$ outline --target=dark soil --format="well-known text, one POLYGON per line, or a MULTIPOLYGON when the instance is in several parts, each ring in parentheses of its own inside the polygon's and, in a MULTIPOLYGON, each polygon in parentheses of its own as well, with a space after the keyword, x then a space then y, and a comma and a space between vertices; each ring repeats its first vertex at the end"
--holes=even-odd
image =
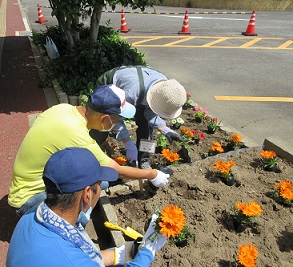
MULTIPOLYGON (((115 210, 121 226, 129 226, 144 234, 144 225, 153 212, 153 206, 163 209, 168 205, 177 205, 184 210, 188 227, 195 233, 195 237, 190 241, 186 247, 179 248, 167 243, 162 250, 158 252, 152 266, 176 266, 211 267, 218 266, 223 267, 236 266, 238 249, 243 244, 253 244, 258 250, 257 267, 293 267, 293 221, 293 208, 282 206, 269 196, 274 189, 274 185, 284 179, 292 181, 293 165, 285 160, 281 159, 278 164, 281 171, 275 172, 264 171, 260 166, 260 147, 254 148, 244 148, 212 157, 208 157, 208 151, 213 142, 217 141, 224 145, 229 134, 219 130, 215 134, 205 134, 205 138, 200 144, 191 146, 190 153, 192 164, 180 164, 168 166, 175 172, 166 186, 155 191, 145 182, 143 194, 137 189, 126 189, 119 191, 112 190, 109 199, 115 210), (261 205, 263 211, 257 219, 258 227, 247 227, 243 232, 238 232, 233 223, 232 216, 232 208, 239 200, 246 203, 254 201, 261 205), (231 160, 237 162, 233 169, 236 180, 233 186, 227 186, 214 172, 213 165, 219 158, 223 156, 223 160, 231 160)), ((191 111, 184 111, 182 117, 185 121, 184 126, 205 132, 206 125, 194 123, 191 111)))

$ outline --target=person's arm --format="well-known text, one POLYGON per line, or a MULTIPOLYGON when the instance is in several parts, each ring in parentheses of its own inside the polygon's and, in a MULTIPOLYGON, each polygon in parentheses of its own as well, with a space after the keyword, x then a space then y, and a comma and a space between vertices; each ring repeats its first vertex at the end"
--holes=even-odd
POLYGON ((113 266, 114 264, 114 257, 115 253, 113 249, 108 249, 110 250, 101 250, 100 252, 102 256, 103 260, 105 266, 113 266))
POLYGON ((109 164, 106 166, 113 168, 118 172, 120 180, 121 179, 127 179, 131 180, 144 179, 149 179, 152 184, 157 187, 159 187, 163 186, 168 183, 168 178, 169 180, 170 175, 158 170, 154 169, 140 169, 132 167, 126 166, 121 166, 116 162, 112 159, 109 164))

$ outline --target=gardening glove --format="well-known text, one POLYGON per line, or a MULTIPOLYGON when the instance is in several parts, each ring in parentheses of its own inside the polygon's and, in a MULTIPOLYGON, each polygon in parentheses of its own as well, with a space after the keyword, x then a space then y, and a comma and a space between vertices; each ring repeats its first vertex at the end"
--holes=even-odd
POLYGON ((131 261, 132 261, 133 246, 134 242, 132 241, 127 241, 121 246, 108 249, 110 250, 114 249, 114 262, 113 266, 125 266, 125 263, 131 261))
POLYGON ((161 131, 162 134, 168 139, 169 143, 172 143, 172 141, 177 141, 181 142, 182 140, 181 136, 176 133, 176 132, 172 130, 168 127, 164 127, 161 131))
POLYGON ((137 148, 132 140, 129 141, 125 142, 124 145, 125 143, 126 153, 126 158, 127 158, 129 162, 135 162, 137 166, 138 160, 137 161, 138 156, 138 152, 137 148))
POLYGON ((161 187, 167 184, 168 183, 168 179, 170 176, 170 174, 167 174, 161 171, 157 170, 156 170, 157 172, 157 176, 153 179, 149 181, 153 184, 153 185, 157 187, 161 187))
POLYGON ((161 235, 163 234, 157 233, 155 231, 155 222, 159 215, 153 214, 148 228, 142 240, 142 243, 140 247, 141 248, 143 247, 151 251, 154 257, 157 251, 161 250, 161 249, 165 244, 167 240, 167 236, 161 235))

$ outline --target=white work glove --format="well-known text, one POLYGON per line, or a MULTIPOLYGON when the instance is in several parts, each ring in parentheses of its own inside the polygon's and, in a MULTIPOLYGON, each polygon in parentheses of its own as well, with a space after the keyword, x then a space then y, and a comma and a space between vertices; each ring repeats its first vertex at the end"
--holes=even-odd
POLYGON ((115 247, 114 250, 114 266, 119 265, 124 265, 125 263, 125 257, 126 249, 125 245, 123 245, 119 247, 115 247))
POLYGON ((167 174, 161 171, 157 170, 156 169, 157 173, 157 176, 153 179, 149 181, 153 184, 153 185, 157 187, 161 187, 167 184, 168 182, 168 178, 170 178, 170 174, 167 174))
POLYGON ((172 143, 172 141, 180 141, 178 142, 182 141, 182 137, 179 135, 174 131, 168 127, 164 127, 161 131, 162 134, 168 139, 169 143, 172 143))
POLYGON ((167 236, 163 235, 159 233, 156 236, 155 229, 155 222, 159 215, 153 214, 148 228, 142 240, 142 243, 140 247, 141 248, 143 247, 151 251, 154 257, 155 257, 155 253, 161 249, 165 244, 167 240, 167 236))
POLYGON ((132 140, 129 141, 125 142, 124 145, 125 143, 126 153, 126 158, 127 158, 129 162, 135 162, 137 166, 138 160, 137 161, 138 155, 138 151, 136 146, 132 140))

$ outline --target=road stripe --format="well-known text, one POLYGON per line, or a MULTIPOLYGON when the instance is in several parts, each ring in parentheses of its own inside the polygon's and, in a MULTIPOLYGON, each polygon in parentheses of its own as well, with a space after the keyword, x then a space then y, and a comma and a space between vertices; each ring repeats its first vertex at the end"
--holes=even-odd
POLYGON ((259 97, 241 96, 215 96, 213 97, 217 100, 228 101, 247 101, 264 102, 293 102, 293 98, 287 97, 259 97))
POLYGON ((135 40, 140 39, 140 41, 136 41, 130 42, 133 46, 140 47, 153 47, 158 48, 162 47, 183 48, 209 48, 232 49, 248 49, 271 50, 293 50, 293 40, 286 40, 283 38, 270 38, 266 37, 262 38, 257 37, 250 37, 244 36, 240 37, 232 36, 228 37, 210 36, 185 36, 176 35, 172 36, 120 36, 126 40, 131 39, 135 40), (205 41, 206 43, 198 45, 193 45, 190 43, 185 46, 184 42, 193 40, 194 39, 212 39, 212 41, 208 40, 205 41), (247 41, 243 44, 235 45, 225 45, 223 42, 228 40, 243 40, 247 41), (268 41, 283 41, 284 43, 280 45, 280 42, 276 42, 275 47, 273 42, 270 46, 262 46, 261 40, 268 41), (154 43, 148 44, 151 41, 155 41, 157 40, 166 40, 165 43, 159 44, 154 43), (220 43, 222 45, 216 45, 220 43))

